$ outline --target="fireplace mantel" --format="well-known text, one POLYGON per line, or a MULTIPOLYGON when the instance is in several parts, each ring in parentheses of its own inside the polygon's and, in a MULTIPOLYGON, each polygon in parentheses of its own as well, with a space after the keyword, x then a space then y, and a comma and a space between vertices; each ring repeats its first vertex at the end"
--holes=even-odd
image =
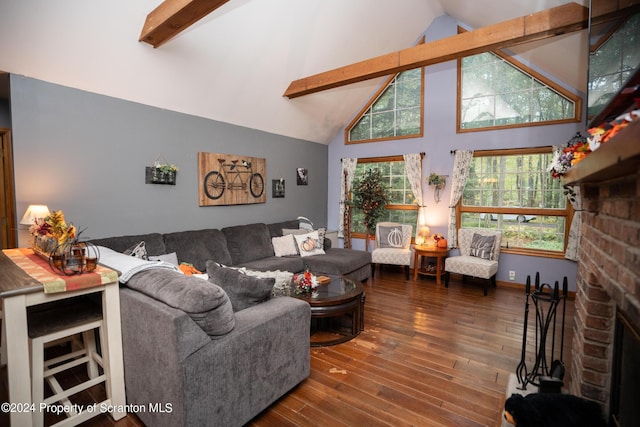
POLYGON ((600 148, 590 154, 566 173, 561 181, 565 185, 571 185, 585 183, 592 183, 604 181, 635 173, 640 169, 640 120, 635 120, 623 129, 613 138, 600 146, 600 148))

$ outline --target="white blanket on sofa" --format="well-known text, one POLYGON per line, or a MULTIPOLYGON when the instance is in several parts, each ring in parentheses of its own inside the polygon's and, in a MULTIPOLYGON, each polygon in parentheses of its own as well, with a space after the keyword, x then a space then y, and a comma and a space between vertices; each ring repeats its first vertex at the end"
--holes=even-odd
POLYGON ((119 272, 119 282, 124 284, 135 274, 142 271, 150 269, 167 269, 180 271, 176 265, 163 261, 151 261, 145 260, 132 256, 123 254, 106 247, 98 246, 100 254, 99 264, 100 264, 119 272))

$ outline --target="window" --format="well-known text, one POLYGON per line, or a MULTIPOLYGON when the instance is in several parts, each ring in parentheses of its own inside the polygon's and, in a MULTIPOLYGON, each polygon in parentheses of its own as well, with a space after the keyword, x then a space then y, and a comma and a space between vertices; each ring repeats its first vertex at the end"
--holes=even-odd
MULTIPOLYGON (((389 203, 386 208, 387 212, 387 216, 378 221, 391 221, 415 226, 417 222, 418 207, 405 172, 404 161, 402 156, 388 156, 390 157, 367 158, 359 159, 354 176, 354 186, 368 169, 379 169, 388 186, 390 194, 389 203)), ((364 225, 364 217, 362 211, 353 208, 352 213, 351 229, 353 237, 360 238, 364 238, 366 231, 364 225)))
POLYGON ((423 72, 421 68, 406 71, 396 75, 382 87, 381 91, 376 94, 373 99, 356 117, 345 129, 345 144, 423 136, 422 116, 423 108, 423 72))
POLYGON ((457 207, 460 226, 464 228, 487 228, 503 231, 502 250, 508 252, 543 255, 551 257, 561 257, 564 253, 573 211, 559 180, 553 179, 546 169, 552 158, 552 147, 547 147, 523 149, 480 151, 475 152, 468 179, 464 189, 462 198, 457 207))
POLYGON ((561 88, 537 73, 512 59, 497 53, 488 52, 463 58, 459 61, 458 120, 458 132, 469 131, 500 127, 516 127, 580 121, 581 99, 561 88))
POLYGON ((590 54, 589 71, 589 78, 588 117, 592 118, 598 115, 638 69, 640 65, 640 12, 629 18, 622 26, 609 37, 603 37, 604 41, 595 51, 590 54))

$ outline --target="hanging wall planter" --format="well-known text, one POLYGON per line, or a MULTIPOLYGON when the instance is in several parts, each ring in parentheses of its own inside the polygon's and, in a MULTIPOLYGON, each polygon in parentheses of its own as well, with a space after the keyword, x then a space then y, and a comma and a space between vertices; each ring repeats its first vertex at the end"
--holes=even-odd
POLYGON ((161 162, 158 158, 154 162, 153 166, 145 168, 145 183, 150 184, 155 184, 176 185, 176 175, 178 171, 178 167, 172 164, 165 163, 167 161, 161 162))
POLYGON ((447 175, 439 175, 435 173, 431 173, 427 179, 429 185, 434 187, 434 199, 438 204, 440 201, 440 196, 441 190, 445 187, 447 175))

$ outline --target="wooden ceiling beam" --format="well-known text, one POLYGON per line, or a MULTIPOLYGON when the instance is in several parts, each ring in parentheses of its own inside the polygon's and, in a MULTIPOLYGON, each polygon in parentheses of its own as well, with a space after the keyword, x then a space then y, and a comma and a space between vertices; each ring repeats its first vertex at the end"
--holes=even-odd
POLYGON ((564 5, 460 34, 377 57, 304 78, 293 81, 284 93, 285 97, 294 98, 375 78, 485 52, 508 47, 523 43, 547 38, 584 29, 587 25, 589 16, 588 9, 576 3, 569 3, 564 5))
POLYGON ((202 18, 223 5, 230 0, 166 0, 147 15, 139 40, 150 44, 155 48, 163 44, 202 18))

